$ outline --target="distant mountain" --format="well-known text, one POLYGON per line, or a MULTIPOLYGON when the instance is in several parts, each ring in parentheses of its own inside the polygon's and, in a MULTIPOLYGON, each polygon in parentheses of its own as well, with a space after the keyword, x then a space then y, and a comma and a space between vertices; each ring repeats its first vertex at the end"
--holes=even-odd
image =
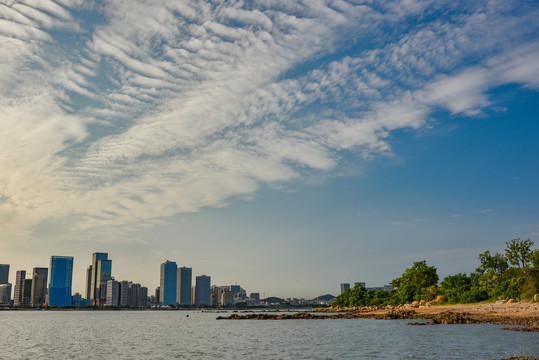
POLYGON ((333 301, 335 298, 336 297, 330 294, 325 294, 327 295, 322 295, 315 298, 309 301, 315 303, 319 301, 327 301, 325 302, 333 301))
POLYGON ((279 303, 279 304, 284 302, 284 300, 280 298, 276 297, 269 297, 265 299, 260 300, 262 301, 270 303, 279 303))

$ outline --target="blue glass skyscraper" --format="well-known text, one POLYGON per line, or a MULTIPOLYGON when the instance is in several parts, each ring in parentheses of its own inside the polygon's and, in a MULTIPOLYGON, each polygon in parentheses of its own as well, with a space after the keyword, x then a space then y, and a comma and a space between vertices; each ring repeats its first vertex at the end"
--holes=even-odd
POLYGON ((177 302, 181 305, 191 305, 192 299, 192 268, 182 267, 178 269, 178 275, 177 302))
POLYGON ((67 256, 51 256, 48 303, 49 306, 72 306, 72 299, 71 295, 72 287, 73 257, 67 256))
POLYGON ((164 305, 176 305, 177 285, 177 264, 173 262, 167 260, 166 262, 161 264, 160 285, 160 303, 164 305))

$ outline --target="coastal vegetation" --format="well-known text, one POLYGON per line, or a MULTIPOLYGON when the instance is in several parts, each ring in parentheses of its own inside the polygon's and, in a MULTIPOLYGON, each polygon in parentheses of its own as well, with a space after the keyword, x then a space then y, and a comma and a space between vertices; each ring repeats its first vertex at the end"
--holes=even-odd
POLYGON ((507 242, 504 254, 486 251, 478 255, 479 267, 471 274, 460 273, 445 277, 440 283, 436 267, 428 265, 426 261, 417 261, 400 276, 391 282, 393 289, 388 292, 380 290, 368 290, 359 284, 337 296, 332 307, 342 307, 399 305, 416 301, 432 301, 454 303, 472 303, 487 300, 512 299, 531 299, 539 290, 539 249, 533 249, 534 244, 530 239, 524 240, 518 238, 507 242))

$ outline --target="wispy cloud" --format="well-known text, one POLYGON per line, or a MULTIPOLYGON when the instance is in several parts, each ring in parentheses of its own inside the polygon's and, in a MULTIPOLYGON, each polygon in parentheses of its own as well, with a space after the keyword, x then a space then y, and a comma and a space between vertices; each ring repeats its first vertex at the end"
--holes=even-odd
MULTIPOLYGON (((106 2, 94 7, 80 2, 29 1, 0 4, 0 119, 0 222, 9 236, 28 236, 29 229, 46 219, 77 215, 71 231, 79 232, 96 227, 151 224, 179 213, 196 211, 207 206, 224 206, 235 196, 247 198, 264 184, 280 184, 339 169, 343 151, 368 159, 378 154, 391 155, 390 134, 398 129, 420 129, 428 124, 429 115, 441 108, 458 115, 475 116, 491 105, 489 90, 511 82, 539 90, 539 45, 530 34, 537 33, 537 8, 516 11, 518 1, 468 3, 461 12, 452 2, 410 1, 382 3, 375 7, 342 1, 256 2, 251 6, 233 2, 219 5, 203 1, 162 3, 150 1, 106 2), (415 26, 408 18, 429 8, 450 9, 454 14, 415 26), (93 24, 83 16, 86 10, 103 19, 93 24), (354 53, 340 53, 350 47, 365 47, 354 53), (385 38, 382 46, 370 38, 385 38), (396 29, 382 35, 380 29, 396 29)), ((413 226, 396 220, 393 226, 413 226)))

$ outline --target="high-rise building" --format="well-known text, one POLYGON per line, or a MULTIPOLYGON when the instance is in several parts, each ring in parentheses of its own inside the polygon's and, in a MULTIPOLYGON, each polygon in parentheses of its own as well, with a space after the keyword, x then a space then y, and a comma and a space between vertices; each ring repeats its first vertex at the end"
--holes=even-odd
POLYGON ((164 305, 176 305, 177 285, 177 264, 173 262, 167 260, 166 262, 161 264, 160 279, 160 303, 164 305))
POLYGON ((192 268, 184 267, 180 267, 182 268, 178 268, 177 291, 177 302, 181 305, 191 305, 191 299, 192 277, 192 268))
POLYGON ((95 300, 95 304, 101 305, 106 302, 106 285, 108 280, 112 279, 111 273, 112 261, 110 260, 98 260, 97 265, 96 277, 95 300))
POLYGON ((91 283, 92 279, 93 267, 94 266, 90 265, 87 270, 86 275, 86 294, 85 298, 89 300, 91 299, 91 283))
POLYGON ((233 304, 234 300, 234 296, 231 290, 224 289, 221 294, 220 297, 220 305, 224 306, 233 304))
POLYGON ((147 307, 148 305, 148 288, 146 287, 140 287, 140 291, 139 302, 138 306, 141 307, 147 307))
POLYGON ((41 268, 35 267, 37 268, 33 268, 32 283, 30 305, 35 307, 43 305, 46 301, 47 278, 48 276, 48 268, 41 268))
POLYGON ((119 304, 121 306, 128 306, 129 304, 129 282, 127 281, 122 281, 120 282, 120 286, 119 293, 120 291, 119 304))
POLYGON ((340 286, 341 294, 345 292, 348 289, 350 289, 350 283, 341 283, 340 286))
POLYGON ((8 264, 0 264, 0 284, 8 284, 9 282, 9 269, 10 265, 8 264))
POLYGON ((240 293, 241 289, 241 286, 239 285, 232 285, 231 284, 230 289, 232 292, 234 296, 235 296, 240 293))
POLYGON ((15 306, 22 306, 23 304, 23 293, 24 281, 26 277, 26 271, 24 270, 20 270, 16 272, 16 280, 14 289, 13 304, 15 306))
POLYGON ((108 280, 107 285, 107 290, 106 305, 109 306, 117 306, 119 305, 120 295, 120 286, 119 282, 112 279, 110 280, 108 280))
POLYGON ((0 306, 7 306, 11 305, 11 291, 12 285, 9 283, 3 283, 5 284, 0 284, 0 306))
POLYGON ((211 304, 210 292, 211 282, 211 277, 206 275, 196 276, 195 293, 195 305, 200 306, 206 306, 211 304))
POLYGON ((30 306, 31 298, 32 283, 32 279, 24 279, 23 283, 22 300, 21 306, 30 306))
POLYGON ((47 302, 49 306, 72 306, 72 298, 71 294, 72 286, 73 262, 73 257, 69 256, 51 256, 49 280, 49 293, 47 302))
MULTIPOLYGON (((98 272, 98 260, 108 260, 108 253, 97 252, 92 254, 91 274, 89 287, 90 289, 90 296, 88 299, 94 302, 99 301, 99 295, 96 291, 101 286, 98 283, 99 279, 98 272)), ((87 286, 88 288, 88 283, 87 286)))

